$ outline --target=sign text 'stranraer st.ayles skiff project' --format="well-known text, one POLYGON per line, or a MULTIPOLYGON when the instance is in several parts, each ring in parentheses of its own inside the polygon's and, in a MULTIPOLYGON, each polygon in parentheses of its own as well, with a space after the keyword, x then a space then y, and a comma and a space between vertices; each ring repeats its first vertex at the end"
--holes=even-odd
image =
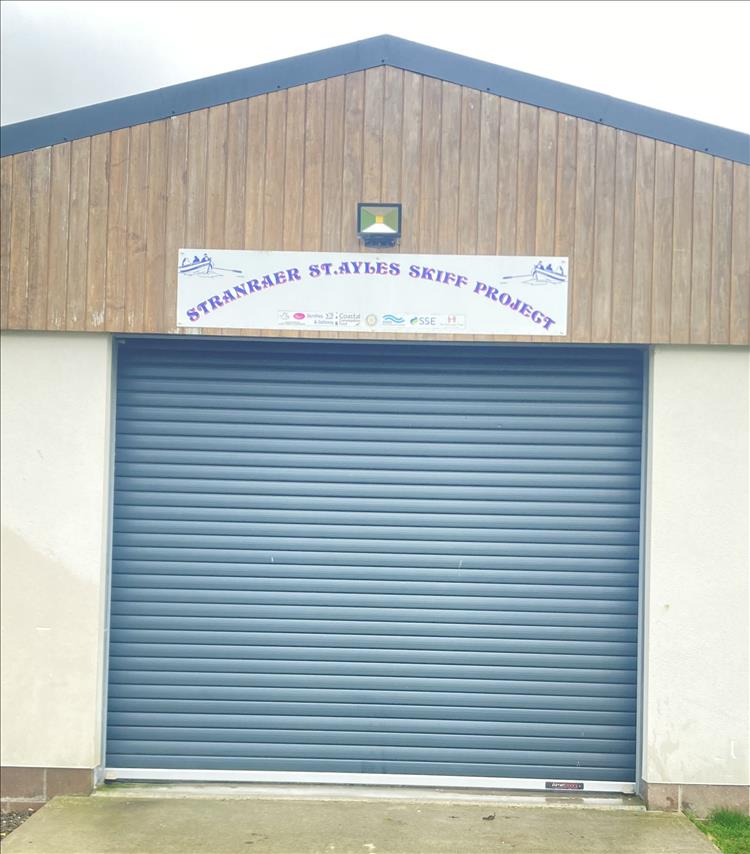
POLYGON ((182 248, 178 259, 177 324, 182 327, 194 327, 279 330, 300 329, 419 333, 445 333, 561 336, 567 333, 568 259, 563 257, 520 257, 239 251, 182 248))

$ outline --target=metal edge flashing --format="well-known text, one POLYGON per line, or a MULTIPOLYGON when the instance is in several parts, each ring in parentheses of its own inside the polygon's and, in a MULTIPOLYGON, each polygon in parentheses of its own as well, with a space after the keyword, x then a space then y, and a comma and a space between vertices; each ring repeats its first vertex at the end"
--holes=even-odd
POLYGON ((102 668, 101 681, 102 690, 99 706, 99 712, 101 716, 101 726, 99 744, 99 762, 94 770, 95 786, 101 785, 105 781, 107 748, 110 639, 112 580, 115 476, 115 461, 117 418, 118 370, 120 343, 116 335, 110 335, 110 346, 109 380, 110 384, 108 421, 109 439, 109 454, 107 475, 106 538, 106 554, 105 581, 103 594, 104 612, 101 664, 102 668))
POLYGON ((368 39, 143 93, 4 126, 0 134, 0 157, 179 115, 250 97, 384 65, 446 81, 576 117, 750 165, 750 135, 662 111, 588 90, 388 35, 368 39))
POLYGON ((643 347, 642 353, 641 428, 641 453, 639 511, 638 605, 636 677, 636 761, 635 766, 636 776, 636 793, 641 796, 642 792, 644 761, 644 725, 646 688, 645 677, 646 663, 645 638, 646 632, 645 609, 647 530, 649 499, 647 491, 649 476, 650 396, 649 398, 652 357, 652 347, 643 347))
MULTIPOLYGON (((217 782, 256 783, 306 783, 351 785, 428 787, 539 791, 559 795, 561 790, 546 789, 545 785, 548 781, 543 779, 505 778, 396 774, 342 773, 332 772, 235 771, 188 769, 118 768, 105 768, 105 781, 217 782)), ((583 781, 583 789, 565 793, 571 795, 585 792, 635 794, 634 782, 583 781)))
POLYGON ((639 645, 638 666, 639 670, 636 741, 637 753, 636 758, 637 786, 636 793, 647 801, 646 793, 649 758, 649 711, 650 609, 651 563, 650 559, 652 499, 651 490, 653 463, 653 450, 655 378, 655 364, 657 345, 651 344, 646 348, 645 355, 643 401, 643 448, 642 475, 641 560, 639 584, 639 645))

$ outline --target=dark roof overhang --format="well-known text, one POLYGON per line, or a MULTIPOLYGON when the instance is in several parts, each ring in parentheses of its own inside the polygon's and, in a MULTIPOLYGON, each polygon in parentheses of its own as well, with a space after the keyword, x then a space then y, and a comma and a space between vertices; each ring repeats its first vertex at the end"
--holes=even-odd
POLYGON ((170 117, 270 92, 385 65, 464 86, 739 162, 750 164, 750 135, 661 111, 587 90, 387 35, 382 35, 365 40, 93 105, 5 126, 0 133, 0 152, 3 156, 170 117))

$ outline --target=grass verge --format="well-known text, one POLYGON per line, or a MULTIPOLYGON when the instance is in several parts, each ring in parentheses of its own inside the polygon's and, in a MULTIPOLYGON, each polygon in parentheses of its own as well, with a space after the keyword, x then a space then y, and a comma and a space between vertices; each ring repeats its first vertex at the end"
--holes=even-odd
POLYGON ((727 810, 716 810, 706 819, 698 819, 693 816, 688 816, 698 828, 708 835, 717 847, 725 854, 750 854, 750 818, 738 812, 727 810))

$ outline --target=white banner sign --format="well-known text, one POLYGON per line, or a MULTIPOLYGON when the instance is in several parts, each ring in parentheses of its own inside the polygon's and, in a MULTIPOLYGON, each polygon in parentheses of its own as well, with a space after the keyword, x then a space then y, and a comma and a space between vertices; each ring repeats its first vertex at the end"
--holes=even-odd
POLYGON ((369 331, 560 336, 566 334, 568 283, 568 259, 562 257, 476 256, 241 251, 194 249, 181 249, 178 262, 177 323, 179 327, 337 331, 369 331))

